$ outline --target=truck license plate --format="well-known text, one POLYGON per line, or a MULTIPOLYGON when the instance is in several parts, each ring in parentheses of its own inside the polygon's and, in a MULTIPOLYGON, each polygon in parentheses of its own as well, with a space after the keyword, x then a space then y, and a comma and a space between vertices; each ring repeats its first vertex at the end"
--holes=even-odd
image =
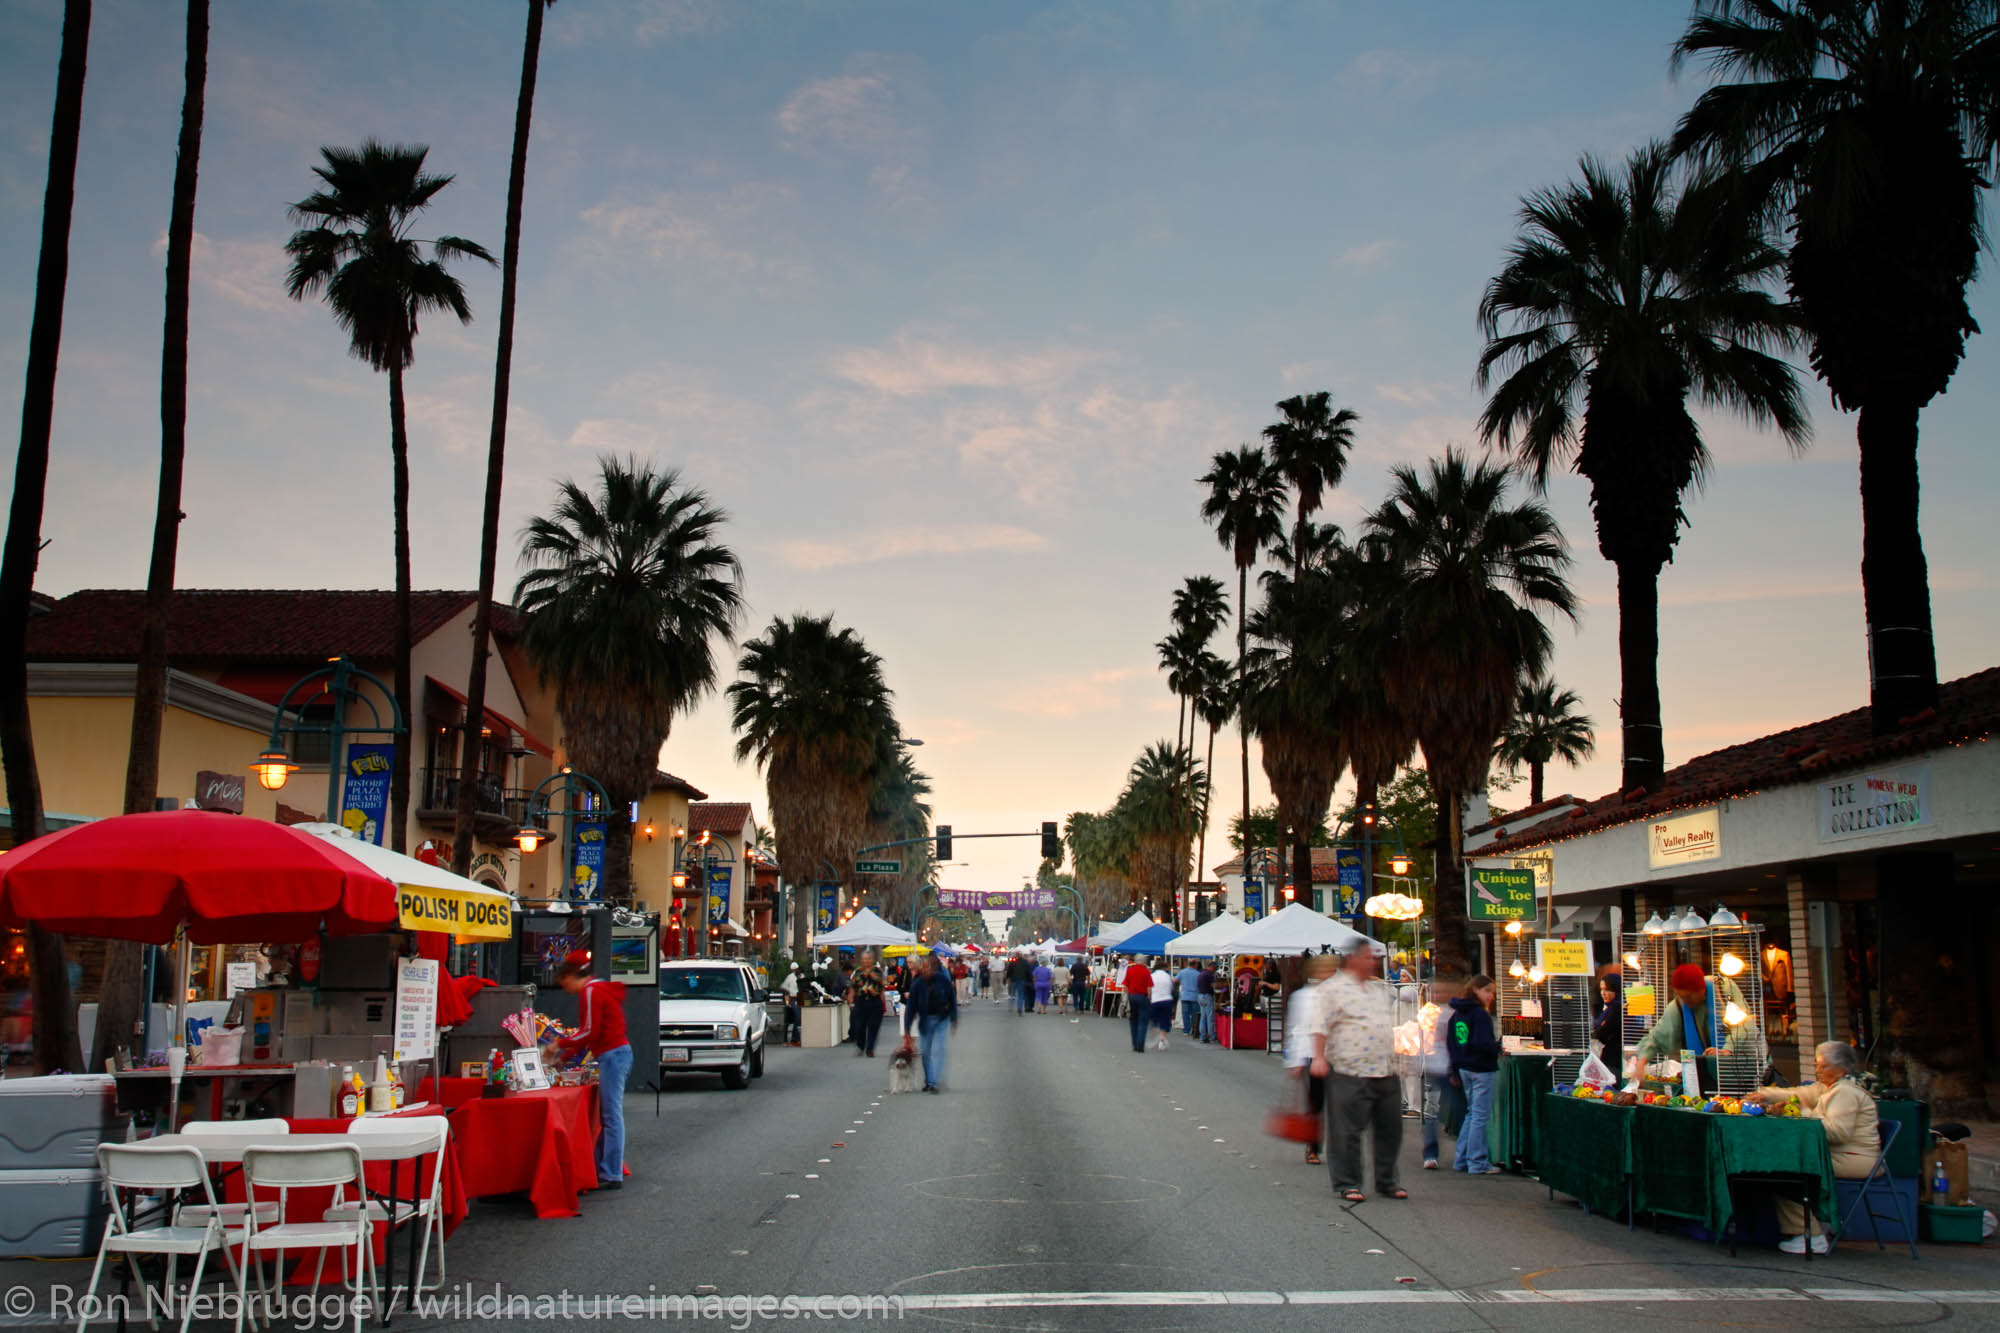
POLYGON ((689 1047, 664 1047, 662 1051, 662 1063, 687 1063, 690 1059, 689 1047))

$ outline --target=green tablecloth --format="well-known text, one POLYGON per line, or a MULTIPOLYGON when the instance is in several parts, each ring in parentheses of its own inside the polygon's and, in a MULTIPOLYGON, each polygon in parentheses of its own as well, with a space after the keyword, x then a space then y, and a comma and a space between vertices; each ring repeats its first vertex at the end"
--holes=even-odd
POLYGON ((1488 1157, 1495 1166, 1520 1169, 1537 1163, 1541 1111, 1545 1098, 1552 1086, 1552 1057, 1543 1053, 1502 1054, 1492 1091, 1487 1126, 1488 1157))
POLYGON ((1734 1117, 1673 1108, 1639 1107, 1628 1134, 1637 1210, 1697 1222, 1719 1238, 1734 1215, 1729 1176, 1783 1174, 1817 1178, 1817 1210, 1822 1219, 1832 1222, 1835 1202, 1834 1179, 1824 1129, 1817 1120, 1773 1117, 1734 1117))
POLYGON ((1632 1171, 1631 1134, 1637 1108, 1611 1106, 1599 1101, 1574 1099, 1549 1093, 1542 1098, 1537 1175, 1551 1189, 1577 1199, 1592 1211, 1615 1217, 1624 1215, 1628 1203, 1627 1183, 1632 1171))

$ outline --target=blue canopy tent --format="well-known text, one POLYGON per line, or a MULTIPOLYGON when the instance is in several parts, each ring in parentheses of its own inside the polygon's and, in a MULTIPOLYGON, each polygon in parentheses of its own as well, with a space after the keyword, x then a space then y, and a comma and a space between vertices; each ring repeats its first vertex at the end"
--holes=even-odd
POLYGON ((1163 923, 1156 923, 1131 935, 1108 948, 1107 952, 1122 954, 1163 954, 1170 943, 1180 938, 1180 933, 1163 923))

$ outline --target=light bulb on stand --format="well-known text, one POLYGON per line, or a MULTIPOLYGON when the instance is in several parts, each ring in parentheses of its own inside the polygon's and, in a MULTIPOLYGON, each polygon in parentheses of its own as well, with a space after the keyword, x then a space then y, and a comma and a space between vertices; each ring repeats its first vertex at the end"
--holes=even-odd
POLYGON ((1643 970, 1640 956, 1635 952, 1629 952, 1624 955, 1623 960, 1627 967, 1635 971, 1643 970))
POLYGON ((1749 1020, 1749 1014, 1738 1004, 1732 1000, 1725 1006, 1724 1021, 1727 1026, 1739 1027, 1749 1020))
POLYGON ((1510 975, 1517 978, 1524 977, 1527 973, 1527 969, 1520 959, 1516 958, 1511 964, 1508 970, 1510 975))
POLYGON ((1745 963, 1740 957, 1732 952, 1727 952, 1722 955, 1719 964, 1719 970, 1725 977, 1734 977, 1740 975, 1745 969, 1745 963))
POLYGON ((1527 975, 1531 985, 1539 985, 1544 979, 1544 973, 1538 966, 1529 968, 1527 975))

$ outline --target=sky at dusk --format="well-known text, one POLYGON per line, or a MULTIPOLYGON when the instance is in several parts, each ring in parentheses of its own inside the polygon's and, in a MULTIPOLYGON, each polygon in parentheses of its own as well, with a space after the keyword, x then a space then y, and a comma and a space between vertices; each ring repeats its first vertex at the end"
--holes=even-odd
MULTIPOLYGON (((1515 228, 1519 196, 1671 129, 1702 77, 1667 70, 1680 4, 905 4, 564 0, 548 13, 529 167, 500 578, 511 586, 513 538, 561 477, 587 477, 601 451, 632 452, 680 469, 725 508, 747 573, 747 638, 779 614, 831 612, 882 654, 903 722, 936 786, 935 817, 962 833, 1015 830, 1109 804, 1142 746, 1174 732, 1175 708, 1154 662, 1173 590, 1187 574, 1235 576, 1199 512, 1198 476, 1214 451, 1255 439, 1281 397, 1324 388, 1362 416, 1358 448, 1327 515, 1352 531, 1385 492, 1388 468, 1476 442, 1476 302, 1515 228)), ((215 1, 198 207, 182 587, 392 587, 386 380, 350 357, 326 310, 284 296, 286 205, 310 192, 318 147, 373 138, 430 144, 432 169, 457 175, 429 226, 499 247, 525 6, 493 0, 215 1)), ((182 87, 182 6, 154 0, 98 0, 91 49, 39 590, 143 586, 156 480, 163 249, 182 87)), ((1668 763, 1866 702, 1854 425, 1812 384, 1818 438, 1803 456, 1725 417, 1707 423, 1716 465, 1661 587, 1661 673, 1668 763)), ((1943 678, 2000 662, 1995 586, 2000 478, 1989 440, 2000 406, 1992 336, 1974 339, 1950 393, 1923 415, 1923 512, 1943 678)), ((499 278, 465 269, 475 323, 426 322, 409 377, 415 585, 470 589, 475 580, 499 278)), ((0 4, 0 416, 19 420, 62 7, 52 0, 0 4)), ((1580 481, 1564 474, 1548 495, 1573 547, 1582 621, 1558 627, 1555 673, 1599 724, 1598 759, 1548 785, 1594 798, 1617 785, 1616 604, 1580 481)), ((676 724, 664 763, 717 797, 765 800, 757 773, 735 763, 719 697, 676 724)), ((1034 869, 1033 841, 962 843, 947 886, 1004 890, 1034 869)), ((1216 830, 1239 801, 1234 734, 1218 740, 1216 830)), ((1974 317, 2000 332, 1992 282, 1974 287, 1974 317)))

